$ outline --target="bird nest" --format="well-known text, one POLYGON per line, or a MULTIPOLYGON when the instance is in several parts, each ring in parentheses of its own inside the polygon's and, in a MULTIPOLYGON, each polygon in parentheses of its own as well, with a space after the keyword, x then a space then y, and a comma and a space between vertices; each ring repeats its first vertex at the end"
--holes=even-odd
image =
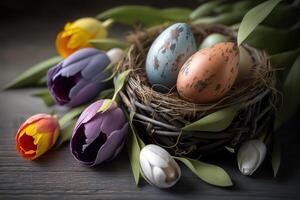
MULTIPOLYGON (((202 155, 213 153, 217 151, 226 149, 235 150, 243 142, 250 139, 259 137, 273 127, 276 99, 276 90, 273 88, 274 82, 272 67, 269 59, 265 52, 253 48, 247 45, 244 46, 250 54, 255 64, 251 68, 251 73, 241 83, 235 84, 223 98, 216 102, 208 104, 197 104, 186 101, 178 95, 176 88, 168 93, 161 93, 153 90, 147 80, 145 68, 145 62, 148 51, 152 43, 156 38, 166 27, 165 25, 145 30, 139 30, 128 36, 128 41, 132 44, 126 56, 121 62, 119 66, 119 71, 123 71, 127 69, 132 69, 120 94, 123 104, 129 112, 135 112, 133 123, 139 135, 145 143, 153 143, 163 147, 173 155, 180 156, 184 156, 196 158, 202 155), (187 125, 221 109, 235 105, 241 105, 242 107, 235 116, 229 127, 219 132, 195 131, 183 133, 182 128, 187 125)), ((228 27, 222 26, 218 26, 196 25, 198 26, 190 26, 197 42, 198 46, 206 36, 212 33, 220 33, 229 36, 232 40, 236 40, 236 32, 228 27)))

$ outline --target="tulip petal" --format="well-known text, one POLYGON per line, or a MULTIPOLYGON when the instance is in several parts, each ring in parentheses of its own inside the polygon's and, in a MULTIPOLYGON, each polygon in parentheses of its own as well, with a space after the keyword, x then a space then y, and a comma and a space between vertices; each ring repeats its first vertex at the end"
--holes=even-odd
POLYGON ((59 125, 57 121, 52 119, 54 118, 51 115, 51 118, 44 117, 43 120, 40 120, 35 123, 36 128, 36 132, 41 132, 50 133, 55 132, 55 131, 59 125))
POLYGON ((83 79, 81 80, 75 85, 70 89, 69 94, 70 95, 68 95, 70 99, 74 98, 79 92, 79 91, 87 85, 90 83, 86 80, 83 79))
MULTIPOLYGON (((120 130, 116 130, 111 133, 107 138, 107 142, 102 145, 97 154, 95 161, 92 166, 99 164, 109 159, 114 155, 114 151, 117 147, 121 145, 124 139, 124 138, 128 131, 128 123, 126 123, 120 130)), ((103 125, 104 121, 104 119, 102 123, 103 125)))
POLYGON ((166 181, 166 176, 164 172, 161 168, 157 166, 153 166, 153 170, 152 168, 153 172, 152 171, 153 175, 153 180, 155 184, 156 185, 160 187, 167 187, 168 185, 167 186, 165 179, 166 181))
POLYGON ((148 150, 154 153, 158 156, 165 160, 166 162, 170 162, 169 161, 170 154, 164 149, 160 147, 159 146, 159 149, 157 145, 148 144, 150 145, 147 145, 147 150, 148 150))
POLYGON ((69 59, 64 60, 62 66, 63 67, 69 66, 70 65, 74 63, 76 63, 81 60, 83 60, 102 52, 102 51, 99 50, 94 48, 84 48, 79 51, 74 53, 67 58, 69 59))
POLYGON ((102 113, 103 117, 103 121, 102 124, 101 129, 104 133, 108 134, 112 132, 117 129, 121 129, 126 122, 127 122, 122 110, 119 108, 114 108, 116 109, 112 112, 106 112, 102 113), (113 126, 110 124, 113 123, 113 126))
POLYGON ((153 180, 153 178, 152 169, 150 164, 146 158, 142 156, 140 156, 140 163, 142 171, 147 178, 151 180, 153 180))
POLYGON ((88 40, 92 37, 91 34, 84 30, 80 29, 79 30, 79 31, 75 33, 73 33, 68 42, 67 47, 67 48, 71 48, 72 50, 72 48, 83 47, 89 45, 88 40))
MULTIPOLYGON (((85 68, 86 66, 90 61, 90 57, 86 57, 88 58, 83 59, 69 65, 62 68, 61 70, 56 76, 70 77, 73 76, 78 73, 81 73, 81 70, 85 68)), ((68 60, 68 59, 69 58, 65 59, 68 60)), ((56 78, 55 76, 54 78, 56 78)))
POLYGON ((102 119, 101 115, 97 114, 92 120, 85 124, 84 125, 85 129, 85 133, 84 131, 86 137, 85 141, 86 145, 88 145, 94 141, 98 136, 101 131, 101 125, 103 118, 102 119))
POLYGON ((157 154, 153 152, 148 149, 144 149, 143 154, 144 156, 152 166, 156 166, 159 167, 164 168, 168 167, 168 163, 169 159, 166 160, 161 157, 157 154))
POLYGON ((18 133, 21 131, 27 126, 40 120, 44 118, 52 118, 52 116, 47 114, 37 114, 27 119, 20 127, 18 131, 18 133))
POLYGON ((97 74, 101 73, 105 68, 105 67, 109 65, 110 61, 106 54, 102 53, 100 53, 95 56, 91 58, 90 58, 89 62, 90 61, 82 71, 81 73, 84 78, 86 79, 90 79, 96 75, 97 74))
POLYGON ((89 83, 76 94, 67 105, 73 107, 81 104, 92 99, 93 98, 103 89, 105 85, 97 83, 89 83))
MULTIPOLYGON (((75 133, 76 131, 76 130, 82 123, 86 123, 92 119, 98 112, 99 109, 102 105, 104 101, 105 100, 99 100, 90 105, 83 111, 78 120, 75 126, 74 131, 75 133)), ((110 108, 109 108, 107 112, 111 111, 117 108, 112 104, 110 108)))

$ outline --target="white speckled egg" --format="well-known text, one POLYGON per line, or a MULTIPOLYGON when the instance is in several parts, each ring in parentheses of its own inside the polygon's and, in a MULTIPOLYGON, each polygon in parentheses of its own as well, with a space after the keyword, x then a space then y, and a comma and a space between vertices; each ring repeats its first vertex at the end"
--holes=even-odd
POLYGON ((183 64, 197 49, 195 40, 190 28, 186 23, 177 23, 170 26, 161 33, 152 44, 147 55, 146 62, 146 72, 149 83, 152 85, 153 89, 160 91, 167 91, 176 85, 177 76, 179 71, 183 64))

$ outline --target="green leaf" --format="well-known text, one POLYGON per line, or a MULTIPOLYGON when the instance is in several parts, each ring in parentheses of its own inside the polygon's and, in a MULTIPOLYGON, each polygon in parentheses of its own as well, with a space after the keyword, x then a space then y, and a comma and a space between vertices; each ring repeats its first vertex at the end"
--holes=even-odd
POLYGON ((216 7, 217 6, 222 2, 218 1, 214 0, 216 1, 207 1, 207 2, 202 4, 193 11, 189 16, 190 19, 193 20, 197 19, 201 17, 210 15, 216 7))
POLYGON ((129 68, 128 70, 124 71, 118 75, 114 84, 115 86, 115 91, 113 99, 115 99, 120 90, 122 89, 125 83, 127 77, 131 71, 129 68))
POLYGON ((55 103, 54 99, 53 98, 50 94, 48 90, 46 89, 41 91, 40 91, 36 93, 32 94, 32 96, 40 98, 45 104, 46 105, 49 107, 54 105, 55 103))
POLYGON ((280 69, 276 71, 276 74, 278 78, 281 82, 284 82, 289 72, 291 67, 298 56, 299 54, 300 56, 300 48, 298 48, 293 50, 273 55, 270 57, 273 67, 278 69, 280 69))
POLYGON ((122 88, 125 82, 128 75, 131 71, 129 68, 128 70, 127 70, 123 72, 118 75, 115 82, 114 83, 115 89, 114 94, 112 98, 113 99, 106 99, 102 105, 99 109, 98 112, 102 112, 102 113, 106 111, 106 110, 110 108, 110 107, 113 102, 116 103, 115 101, 119 92, 122 88))
POLYGON ((114 93, 114 88, 109 88, 111 89, 107 89, 102 91, 101 92, 98 97, 98 99, 105 99, 112 98, 114 93))
POLYGON ((138 142, 141 149, 144 147, 145 147, 145 145, 143 141, 141 139, 136 133, 136 131, 133 124, 133 118, 135 114, 135 112, 131 111, 129 117, 129 122, 131 130, 136 136, 138 142))
POLYGON ((115 100, 109 99, 105 99, 103 103, 100 108, 99 108, 97 112, 101 112, 104 113, 105 112, 111 107, 112 103, 115 103, 116 106, 116 104, 115 100))
POLYGON ((174 22, 178 22, 187 21, 191 12, 193 12, 190 9, 178 7, 173 7, 175 8, 168 8, 160 10, 160 16, 164 19, 174 21, 174 22))
POLYGON ((36 86, 38 81, 43 77, 44 77, 49 69, 60 62, 62 59, 61 57, 55 56, 57 57, 53 57, 41 62, 31 67, 24 72, 5 86, 4 89, 12 89, 23 88, 27 87, 36 86))
POLYGON ((279 53, 271 56, 270 58, 274 68, 284 68, 292 66, 292 65, 299 54, 300 56, 300 48, 298 48, 290 51, 279 53))
POLYGON ((192 24, 196 24, 194 25, 201 24, 214 24, 231 25, 240 22, 246 12, 246 11, 241 10, 243 11, 238 11, 230 13, 226 13, 215 16, 211 16, 205 17, 200 18, 192 22, 192 24))
POLYGON ((182 21, 186 21, 191 10, 184 8, 175 8, 159 9, 152 7, 148 6, 136 5, 128 5, 126 6, 121 6, 106 10, 98 15, 97 14, 97 18, 102 20, 105 19, 112 19, 116 22, 131 25, 133 25, 137 23, 141 23, 147 26, 152 26, 161 24, 168 21, 174 21, 172 22, 182 21))
POLYGON ((270 0, 260 4, 248 11, 246 15, 244 17, 240 25, 238 32, 238 45, 241 45, 244 40, 251 34, 256 27, 258 25, 268 16, 275 7, 281 0, 270 0))
POLYGON ((129 45, 129 44, 123 41, 115 39, 109 38, 103 38, 101 39, 94 39, 89 41, 89 42, 92 46, 101 50, 105 51, 109 50, 113 48, 119 48, 124 49, 128 47, 129 45))
POLYGON ((274 174, 274 177, 276 177, 280 167, 281 159, 281 147, 280 149, 279 141, 277 141, 277 138, 274 138, 273 146, 272 149, 271 158, 271 162, 274 174))
POLYGON ((275 124, 275 131, 279 128, 289 119, 295 114, 296 114, 300 107, 300 95, 297 95, 299 91, 300 81, 300 55, 299 55, 291 68, 289 73, 288 74, 283 86, 283 103, 280 109, 276 115, 275 124))
POLYGON ((127 136, 126 145, 130 162, 134 178, 136 185, 138 185, 140 180, 141 172, 139 160, 140 151, 145 145, 141 139, 138 136, 135 131, 134 127, 132 123, 133 119, 135 113, 131 111, 129 117, 128 114, 124 109, 123 111, 126 116, 130 126, 130 130, 128 135, 127 136))
POLYGON ((129 6, 121 6, 106 10, 95 17, 102 20, 105 19, 112 19, 116 22, 125 24, 132 25, 136 23, 142 23, 146 25, 147 26, 151 26, 163 23, 164 21, 160 16, 158 9, 156 9, 152 7, 146 6, 131 5, 129 6))
POLYGON ((81 106, 74 108, 73 108, 67 112, 64 116, 62 116, 59 120, 60 127, 64 127, 68 122, 72 120, 76 117, 80 115, 84 109, 85 109, 86 105, 82 106, 81 106))
POLYGON ((237 106, 233 106, 219 110, 204 117, 190 124, 189 124, 182 128, 182 131, 202 131, 215 132, 219 132, 225 129, 230 125, 237 113, 241 107, 240 105, 235 105, 237 106))
POLYGON ((61 128, 59 136, 55 144, 54 149, 58 149, 61 145, 70 140, 70 139, 72 135, 73 130, 76 123, 76 120, 71 120, 68 124, 61 128))
POLYGON ((257 26, 255 29, 248 37, 244 42, 245 43, 259 49, 264 49, 270 55, 271 55, 291 50, 298 48, 300 45, 300 20, 298 23, 291 27, 290 28, 282 29, 275 28, 261 25, 257 26))
POLYGON ((215 165, 210 164, 206 163, 193 159, 186 158, 180 157, 173 157, 176 159, 180 161, 186 165, 189 169, 201 179, 206 182, 212 185, 223 187, 226 187, 234 185, 233 184, 230 177, 225 170, 215 165))

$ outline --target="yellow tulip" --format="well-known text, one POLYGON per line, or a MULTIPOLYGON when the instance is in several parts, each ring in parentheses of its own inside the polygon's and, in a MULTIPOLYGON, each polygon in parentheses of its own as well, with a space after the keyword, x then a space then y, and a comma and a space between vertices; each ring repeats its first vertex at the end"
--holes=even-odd
POLYGON ((99 38, 106 38, 108 33, 107 34, 107 30, 108 26, 112 23, 112 20, 108 20, 104 22, 103 23, 94 18, 82 18, 72 22, 70 22, 65 25, 64 30, 60 32, 57 36, 56 41, 56 48, 59 54, 64 58, 68 56, 74 52, 82 48, 91 47, 89 43, 89 40, 99 38))
POLYGON ((55 143, 58 137, 59 133, 59 124, 57 118, 53 116, 45 114, 38 114, 29 118, 22 124, 17 133, 16 138, 16 147, 17 151, 21 154, 21 156, 27 159, 31 160, 35 159, 43 154, 49 150, 55 143))

